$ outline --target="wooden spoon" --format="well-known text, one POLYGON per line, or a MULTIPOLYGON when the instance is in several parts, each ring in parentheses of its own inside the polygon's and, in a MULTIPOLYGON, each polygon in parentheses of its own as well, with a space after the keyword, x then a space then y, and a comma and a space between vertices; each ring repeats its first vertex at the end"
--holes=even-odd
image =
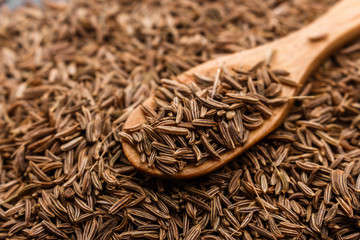
MULTIPOLYGON (((203 75, 214 76, 217 69, 224 64, 230 69, 242 67, 248 69, 257 63, 265 59, 266 54, 271 50, 275 50, 275 54, 271 63, 271 69, 283 69, 290 73, 289 79, 297 83, 299 87, 294 87, 283 85, 281 97, 293 97, 298 93, 312 71, 327 57, 334 51, 356 37, 360 35, 360 0, 343 0, 333 6, 329 11, 309 25, 287 36, 267 44, 251 49, 246 50, 214 59, 206 62, 193 68, 178 76, 178 80, 183 83, 189 83, 195 80, 194 73, 198 73, 203 75)), ((272 117, 264 121, 261 127, 255 130, 251 131, 248 141, 244 145, 228 151, 222 154, 220 160, 210 159, 201 165, 197 167, 193 164, 189 164, 180 172, 170 176, 162 172, 156 168, 151 168, 140 161, 140 156, 135 148, 122 139, 123 148, 126 155, 131 164, 139 170, 155 176, 164 178, 185 179, 197 177, 207 174, 225 165, 265 137, 279 126, 288 114, 293 102, 289 102, 274 109, 272 117)), ((140 124, 146 123, 145 117, 141 107, 137 107, 129 116, 124 125, 127 128, 140 124)), ((155 104, 153 97, 149 97, 143 104, 154 108, 155 104)))

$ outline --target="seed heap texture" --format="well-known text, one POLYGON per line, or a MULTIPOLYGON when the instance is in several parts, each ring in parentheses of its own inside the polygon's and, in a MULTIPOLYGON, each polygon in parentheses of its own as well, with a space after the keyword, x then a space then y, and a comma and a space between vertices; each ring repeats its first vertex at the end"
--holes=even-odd
POLYGON ((207 176, 191 181, 173 181, 157 179, 139 173, 131 166, 122 151, 119 134, 129 113, 138 106, 161 84, 160 79, 172 77, 219 54, 230 53, 265 43, 300 28, 327 10, 334 0, 308 1, 256 1, 252 0, 232 1, 146 1, 76 0, 69 4, 45 2, 44 11, 29 5, 13 12, 2 9, 0 18, 0 239, 182 239, 186 240, 205 239, 298 239, 303 240, 332 239, 357 240, 360 236, 360 146, 360 84, 359 77, 360 41, 355 42, 339 51, 325 62, 312 76, 300 94, 305 100, 297 101, 287 119, 278 130, 230 164, 207 176))
MULTIPOLYGON (((272 116, 272 106, 282 104, 286 99, 278 98, 281 92, 282 86, 281 82, 288 75, 286 71, 280 70, 272 70, 268 67, 271 57, 267 63, 261 61, 248 71, 235 71, 234 75, 224 66, 218 69, 215 79, 197 74, 195 76, 197 83, 183 84, 174 80, 162 79, 161 85, 155 94, 155 110, 143 104, 142 109, 146 117, 147 125, 136 125, 119 135, 134 146, 141 155, 141 161, 150 167, 154 167, 167 174, 172 175, 181 171, 187 164, 194 163, 197 167, 209 159, 220 159, 223 152, 244 144, 248 139, 250 131, 259 128, 267 118, 272 116)), ((287 79, 287 83, 292 82, 287 79)))

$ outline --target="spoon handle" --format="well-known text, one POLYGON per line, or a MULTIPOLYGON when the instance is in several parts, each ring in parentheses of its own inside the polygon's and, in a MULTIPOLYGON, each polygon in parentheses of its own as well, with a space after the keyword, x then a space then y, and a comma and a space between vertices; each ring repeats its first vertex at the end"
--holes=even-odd
POLYGON ((249 65, 254 64, 253 59, 260 59, 257 55, 261 54, 260 60, 265 58, 264 51, 275 50, 276 53, 272 61, 272 65, 279 69, 287 69, 292 75, 288 77, 299 85, 298 91, 313 70, 327 57, 337 49, 349 41, 360 35, 360 0, 342 0, 329 9, 330 10, 305 27, 282 38, 256 48, 251 51, 242 51, 217 58, 194 67, 178 77, 181 82, 186 83, 194 81, 192 77, 193 73, 200 72, 204 69, 218 69, 224 62, 229 67, 233 66, 237 67, 240 59, 246 58, 249 65), (317 39, 320 41, 311 41, 311 38, 324 35, 324 39, 317 39))
POLYGON ((278 58, 273 59, 277 62, 274 64, 284 69, 292 69, 292 74, 291 79, 299 83, 299 85, 303 85, 306 79, 313 70, 327 57, 334 51, 350 40, 360 35, 360 0, 342 0, 334 6, 326 13, 304 28, 278 41, 274 42, 278 51, 293 53, 291 57, 287 54, 278 54, 278 58), (294 44, 289 44, 290 42, 294 44))

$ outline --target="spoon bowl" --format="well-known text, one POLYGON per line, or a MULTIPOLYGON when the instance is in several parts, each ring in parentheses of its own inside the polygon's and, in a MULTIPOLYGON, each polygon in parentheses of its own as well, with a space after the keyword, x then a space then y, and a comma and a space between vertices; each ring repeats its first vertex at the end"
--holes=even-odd
MULTIPOLYGON (((298 85, 294 86, 283 85, 280 97, 291 99, 297 94, 313 70, 320 65, 322 61, 337 49, 346 43, 360 35, 360 2, 357 0, 343 0, 334 6, 325 14, 306 27, 277 40, 261 46, 221 57, 208 61, 189 70, 178 76, 176 80, 186 84, 195 81, 194 73, 201 74, 207 76, 214 76, 218 68, 224 65, 230 69, 239 69, 239 65, 242 69, 249 69, 256 64, 264 59, 271 49, 275 52, 271 62, 271 69, 282 69, 287 71, 291 80, 298 85)), ((199 166, 195 166, 195 164, 187 164, 182 171, 169 176, 156 168, 151 168, 146 164, 142 163, 140 159, 140 155, 135 148, 126 141, 122 140, 123 149, 128 159, 133 166, 141 171, 161 178, 186 179, 198 177, 212 172, 228 163, 254 145, 281 125, 291 108, 294 100, 289 100, 284 104, 273 109, 273 114, 270 118, 266 119, 260 127, 250 132, 248 141, 243 145, 227 151, 221 154, 221 160, 210 159, 199 166)), ((137 107, 129 116, 123 128, 130 128, 133 126, 146 123, 146 119, 141 107, 137 107)), ((155 108, 155 102, 153 96, 146 100, 143 104, 151 108, 155 108)))

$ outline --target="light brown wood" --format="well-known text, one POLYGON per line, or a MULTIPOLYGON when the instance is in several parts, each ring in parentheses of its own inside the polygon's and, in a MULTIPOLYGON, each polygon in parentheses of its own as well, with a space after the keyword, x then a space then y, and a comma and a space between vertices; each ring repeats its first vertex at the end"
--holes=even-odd
MULTIPOLYGON (((272 69, 284 69, 290 73, 289 78, 298 83, 300 87, 296 88, 287 86, 283 86, 282 97, 291 97, 296 95, 303 85, 313 70, 327 57, 333 52, 344 44, 360 35, 360 0, 343 0, 332 7, 329 11, 309 25, 300 30, 273 42, 251 49, 228 55, 209 61, 197 66, 178 76, 178 80, 184 83, 188 83, 194 80, 193 73, 199 73, 210 76, 214 76, 217 69, 224 63, 229 69, 242 67, 246 69, 251 67, 255 64, 264 59, 266 55, 271 49, 275 50, 275 54, 271 63, 272 69), (326 35, 326 37, 318 41, 310 41, 310 39, 314 39, 322 35, 326 35)), ((154 168, 150 168, 145 164, 141 163, 139 153, 130 145, 126 141, 122 141, 124 151, 131 164, 139 170, 155 176, 164 178, 185 179, 192 178, 207 174, 219 168, 229 162, 265 137, 280 125, 288 113, 292 105, 292 101, 275 109, 272 117, 265 121, 261 127, 251 132, 249 139, 244 146, 240 146, 221 155, 221 160, 209 160, 200 166, 187 165, 183 171, 171 176, 165 174, 154 168)), ((144 115, 140 107, 137 107, 130 115, 125 123, 125 127, 133 126, 137 124, 146 122, 144 115)), ((154 100, 149 97, 144 104, 154 107, 154 100)))

